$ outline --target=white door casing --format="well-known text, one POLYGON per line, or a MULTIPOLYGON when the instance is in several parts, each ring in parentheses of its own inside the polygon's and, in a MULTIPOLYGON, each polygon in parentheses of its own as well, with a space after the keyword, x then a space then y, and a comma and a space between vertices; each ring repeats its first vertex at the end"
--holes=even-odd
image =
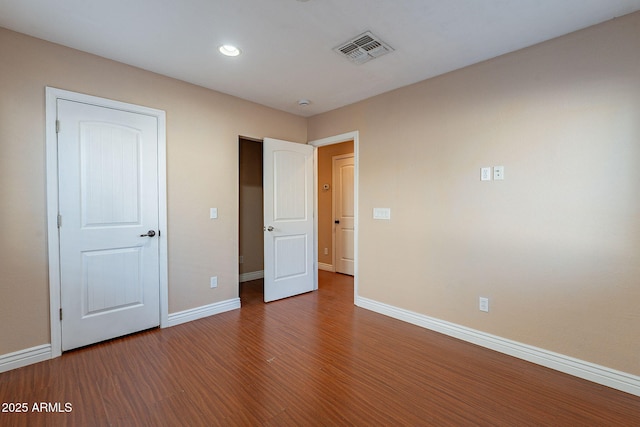
POLYGON ((315 284, 314 253, 314 194, 313 190, 314 174, 314 148, 307 145, 267 138, 263 142, 264 204, 264 302, 272 301, 314 290, 315 284))
POLYGON ((334 264, 336 272, 350 275, 354 275, 354 242, 355 210, 354 187, 354 158, 352 153, 347 155, 335 156, 332 159, 332 199, 334 226, 334 264))
MULTIPOLYGON (((52 114, 59 121, 58 143, 51 147, 49 133, 47 137, 48 165, 55 154, 57 160, 56 169, 57 185, 48 184, 48 200, 50 251, 50 274, 52 321, 52 357, 63 351, 156 326, 165 322, 167 317, 166 232, 166 209, 164 112, 47 87, 47 123, 49 127, 52 114), (52 231, 51 215, 61 218, 52 231), (57 318, 56 302, 61 309, 62 319, 57 318), (52 239, 59 249, 52 247, 52 239), (52 200, 55 192, 57 203, 52 200)), ((52 172, 48 170, 48 181, 52 180, 52 172)))

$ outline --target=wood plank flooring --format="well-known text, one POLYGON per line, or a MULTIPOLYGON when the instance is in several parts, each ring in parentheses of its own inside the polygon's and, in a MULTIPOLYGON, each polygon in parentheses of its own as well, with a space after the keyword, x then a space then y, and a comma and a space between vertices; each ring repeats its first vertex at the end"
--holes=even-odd
POLYGON ((59 358, 0 374, 0 401, 29 403, 29 413, 0 413, 0 426, 419 426, 640 426, 640 398, 629 395, 466 343, 353 306, 352 277, 320 271, 320 291, 266 304, 261 301, 261 281, 247 282, 241 286, 242 309, 163 330, 155 329, 70 352, 59 358), (72 404, 72 412, 61 413, 31 412, 34 402, 72 404))

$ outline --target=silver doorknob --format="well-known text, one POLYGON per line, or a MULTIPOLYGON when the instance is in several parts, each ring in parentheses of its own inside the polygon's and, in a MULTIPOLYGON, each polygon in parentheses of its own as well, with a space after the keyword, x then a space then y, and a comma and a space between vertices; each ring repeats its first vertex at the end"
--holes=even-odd
POLYGON ((146 234, 141 234, 140 237, 154 237, 156 234, 157 233, 153 230, 149 230, 146 234))
POLYGON ((264 227, 264 230, 267 231, 271 232, 275 229, 274 228, 273 226, 267 226, 269 227, 264 227))

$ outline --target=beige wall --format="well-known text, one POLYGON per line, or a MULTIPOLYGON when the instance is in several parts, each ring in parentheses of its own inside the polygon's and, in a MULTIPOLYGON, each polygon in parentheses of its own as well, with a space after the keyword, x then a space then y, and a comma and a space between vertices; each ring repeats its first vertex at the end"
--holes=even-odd
POLYGON ((306 143, 306 119, 264 107, 229 96, 6 30, 0 29, 0 213, 2 236, 0 240, 0 355, 50 342, 46 224, 45 165, 45 85, 165 110, 167 115, 169 287, 169 313, 238 297, 238 135, 261 138, 265 136, 306 143), (209 220, 209 207, 219 208, 219 220, 209 220), (218 289, 209 289, 209 276, 218 275, 218 289))
POLYGON ((359 159, 359 294, 371 299, 637 375, 640 374, 640 126, 640 12, 545 43, 360 102, 310 119, 308 136, 310 141, 355 130, 360 130, 359 159), (481 166, 505 165, 505 181, 480 182, 481 166), (373 207, 391 207, 391 221, 373 221, 373 207), (490 297, 490 314, 478 311, 478 296, 490 297))
POLYGON ((240 254, 243 258, 243 262, 240 266, 240 273, 249 273, 262 271, 264 267, 263 194, 262 143, 241 138, 240 143, 240 254))
POLYGON ((334 231, 332 208, 332 196, 333 192, 332 181, 332 157, 337 155, 353 153, 353 141, 346 142, 320 147, 318 150, 318 187, 317 191, 318 197, 318 262, 330 265, 333 265, 333 252, 332 243, 334 231), (330 190, 323 190, 323 184, 330 184, 330 190), (323 254, 326 247, 328 251, 328 255, 323 254))

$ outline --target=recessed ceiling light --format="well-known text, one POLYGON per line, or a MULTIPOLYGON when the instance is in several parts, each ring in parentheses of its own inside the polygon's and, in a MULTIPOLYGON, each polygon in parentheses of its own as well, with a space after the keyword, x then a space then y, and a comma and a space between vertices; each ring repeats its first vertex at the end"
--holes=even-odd
POLYGON ((219 52, 226 56, 230 56, 233 57, 237 56, 241 53, 239 49, 232 45, 228 45, 226 44, 219 47, 219 52))

